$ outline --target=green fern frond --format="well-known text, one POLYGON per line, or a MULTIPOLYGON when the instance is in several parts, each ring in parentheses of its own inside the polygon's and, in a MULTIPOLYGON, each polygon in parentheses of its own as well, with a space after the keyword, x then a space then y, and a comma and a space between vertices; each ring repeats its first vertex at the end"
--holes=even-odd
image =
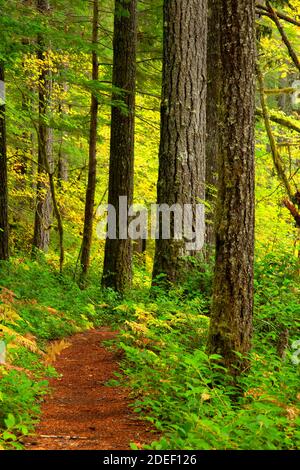
POLYGON ((7 304, 1 304, 0 307, 0 322, 6 322, 12 324, 14 324, 21 319, 19 315, 16 311, 11 305, 7 304))
POLYGON ((0 325, 0 334, 2 333, 1 332, 8 335, 12 337, 12 344, 14 344, 25 347, 26 348, 30 351, 42 355, 44 354, 38 347, 35 341, 31 339, 29 339, 21 335, 15 331, 13 329, 3 325, 0 325))

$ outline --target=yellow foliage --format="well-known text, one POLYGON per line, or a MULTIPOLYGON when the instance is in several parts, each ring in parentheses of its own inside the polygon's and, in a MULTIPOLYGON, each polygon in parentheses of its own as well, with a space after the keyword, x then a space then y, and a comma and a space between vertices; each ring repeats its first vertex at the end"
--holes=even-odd
POLYGON ((201 397, 201 401, 203 402, 208 401, 211 399, 211 395, 207 393, 202 393, 201 397))
POLYGON ((14 345, 22 346, 26 348, 30 351, 42 355, 44 354, 38 347, 34 338, 30 339, 23 336, 18 333, 11 328, 8 327, 1 324, 0 327, 0 335, 2 333, 12 337, 12 342, 9 344, 14 345))
POLYGON ((71 344, 65 340, 61 340, 59 341, 55 341, 49 344, 46 350, 45 357, 45 363, 49 364, 53 364, 56 360, 57 356, 64 350, 68 348, 71 344))
POLYGON ((20 321, 20 317, 16 311, 11 305, 7 304, 0 304, 0 322, 4 321, 9 323, 11 324, 15 324, 19 319, 20 321))

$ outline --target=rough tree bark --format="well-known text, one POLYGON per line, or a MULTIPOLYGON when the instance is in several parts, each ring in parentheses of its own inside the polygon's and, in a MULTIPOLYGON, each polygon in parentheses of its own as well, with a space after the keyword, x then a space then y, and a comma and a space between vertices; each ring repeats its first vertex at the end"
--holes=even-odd
POLYGON ((7 176, 7 157, 6 134, 6 121, 5 98, 5 79, 4 64, 0 61, 0 83, 1 89, 0 104, 0 260, 9 260, 9 238, 8 231, 9 233, 8 218, 8 199, 7 176))
POLYGON ((219 116, 220 94, 222 80, 220 30, 220 22, 219 11, 216 7, 216 0, 208 0, 208 28, 207 51, 207 97, 206 120, 206 131, 207 135, 206 142, 206 201, 210 204, 210 209, 207 213, 206 218, 206 233, 207 255, 209 259, 212 254, 215 244, 215 230, 214 223, 215 189, 217 186, 217 177, 218 169, 217 160, 219 140, 219 116))
MULTIPOLYGON (((83 287, 88 270, 90 259, 90 253, 92 240, 93 224, 95 198, 96 184, 97 158, 97 139, 98 117, 98 109, 99 105, 97 96, 92 92, 91 101, 91 112, 89 147, 89 162, 88 181, 86 194, 85 213, 83 236, 81 251, 81 279, 80 281, 83 287)), ((99 74, 98 56, 96 48, 98 41, 99 4, 98 0, 93 0, 93 26, 92 41, 94 48, 92 55, 92 78, 95 83, 99 79, 99 74)))
MULTIPOLYGON (((188 2, 184 0, 164 0, 164 33, 163 78, 161 115, 161 132, 159 156, 159 172, 157 196, 158 204, 178 205, 190 204, 194 206, 205 198, 205 155, 206 125, 206 59, 207 37, 207 0, 192 0, 188 2)), ((165 275, 164 281, 167 285, 179 281, 182 268, 182 256, 186 254, 184 240, 175 240, 174 235, 174 216, 171 222, 171 240, 157 239, 152 283, 156 283, 157 276, 165 275)), ((161 233, 161 219, 159 223, 161 233)))
MULTIPOLYGON (((51 195, 48 181, 47 166, 48 162, 51 166, 52 154, 52 131, 47 124, 47 117, 51 95, 51 78, 49 70, 47 68, 45 54, 47 50, 43 34, 39 32, 38 37, 38 58, 41 62, 41 68, 39 82, 39 120, 37 134, 38 132, 38 168, 37 183, 36 204, 33 243, 33 249, 38 249, 43 251, 47 251, 50 243, 50 230, 52 210, 51 195)), ((49 0, 37 0, 37 8, 40 13, 45 15, 49 10, 49 0)))
POLYGON ((248 354, 251 346, 253 303, 254 216, 254 120, 255 76, 255 0, 217 0, 216 5, 220 14, 220 25, 222 72, 220 116, 220 135, 218 156, 219 176, 216 233, 216 259, 208 352, 222 355, 226 366, 234 373, 239 373, 248 363, 234 353, 248 354))
POLYGON ((120 233, 119 218, 119 196, 127 196, 127 207, 131 206, 133 202, 134 145, 135 105, 136 71, 137 16, 137 0, 116 0, 115 7, 114 39, 113 43, 114 53, 113 76, 113 86, 122 89, 121 93, 116 90, 113 94, 113 100, 123 103, 122 107, 116 103, 112 105, 110 166, 108 203, 115 207, 117 215, 117 224, 116 229, 117 239, 106 239, 105 256, 102 282, 103 286, 112 288, 121 293, 130 286, 132 277, 132 247, 131 240, 120 233))
MULTIPOLYGON (((61 130, 61 133, 59 139, 58 163, 57 175, 58 179, 58 183, 60 186, 62 182, 68 181, 69 165, 68 156, 64 150, 64 146, 65 136, 64 130, 61 130)), ((63 97, 59 103, 58 110, 59 113, 62 118, 66 117, 68 112, 67 107, 64 100, 69 88, 67 83, 65 81, 61 87, 63 97)))

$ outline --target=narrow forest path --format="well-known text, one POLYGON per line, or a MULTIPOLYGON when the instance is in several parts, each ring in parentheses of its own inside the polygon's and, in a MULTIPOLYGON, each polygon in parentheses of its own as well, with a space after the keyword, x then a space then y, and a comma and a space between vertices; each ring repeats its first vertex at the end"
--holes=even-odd
POLYGON ((52 393, 46 397, 42 407, 41 421, 36 430, 36 436, 27 439, 25 445, 27 450, 126 450, 130 448, 130 443, 150 443, 154 438, 148 425, 139 419, 129 406, 128 389, 121 387, 110 387, 106 385, 107 381, 114 377, 114 372, 118 371, 117 355, 107 350, 103 345, 103 341, 110 340, 117 334, 106 328, 96 330, 91 330, 75 335, 69 340, 70 346, 59 355, 54 365, 61 377, 49 380, 52 393))

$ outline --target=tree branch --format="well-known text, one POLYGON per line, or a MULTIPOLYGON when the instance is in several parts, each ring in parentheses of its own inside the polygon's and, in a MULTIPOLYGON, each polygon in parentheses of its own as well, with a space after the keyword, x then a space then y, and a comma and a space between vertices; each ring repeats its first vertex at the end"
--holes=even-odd
MULTIPOLYGON (((287 22, 297 26, 300 27, 300 22, 280 12, 276 11, 276 13, 277 17, 287 22)), ((269 17, 271 19, 273 18, 269 12, 268 8, 261 5, 256 5, 256 8, 259 12, 259 14, 269 17)))
POLYGON ((275 23, 283 41, 285 44, 288 50, 290 56, 294 64, 299 71, 300 71, 300 63, 297 56, 280 22, 276 12, 271 5, 269 1, 267 1, 266 4, 268 10, 270 14, 271 19, 275 23))
MULTIPOLYGON (((268 110, 268 114, 269 120, 289 129, 294 131, 300 133, 300 124, 299 126, 297 125, 291 120, 290 119, 276 116, 275 114, 268 110)), ((260 117, 264 118, 264 114, 262 109, 258 108, 256 108, 255 114, 260 117)))
POLYGON ((285 206, 289 211, 293 217, 295 221, 298 228, 300 228, 300 213, 293 203, 288 199, 284 199, 283 203, 284 203, 285 206))
POLYGON ((269 89, 265 89, 264 92, 267 95, 273 95, 288 94, 292 94, 298 91, 296 88, 288 87, 287 88, 269 89))
POLYGON ((265 98, 263 77, 258 65, 257 67, 257 74, 259 86, 260 100, 261 101, 262 113, 264 119, 266 131, 269 139, 274 165, 278 176, 285 188, 289 199, 293 198, 291 186, 285 173, 283 164, 279 153, 277 147, 275 139, 272 131, 269 114, 265 98))

